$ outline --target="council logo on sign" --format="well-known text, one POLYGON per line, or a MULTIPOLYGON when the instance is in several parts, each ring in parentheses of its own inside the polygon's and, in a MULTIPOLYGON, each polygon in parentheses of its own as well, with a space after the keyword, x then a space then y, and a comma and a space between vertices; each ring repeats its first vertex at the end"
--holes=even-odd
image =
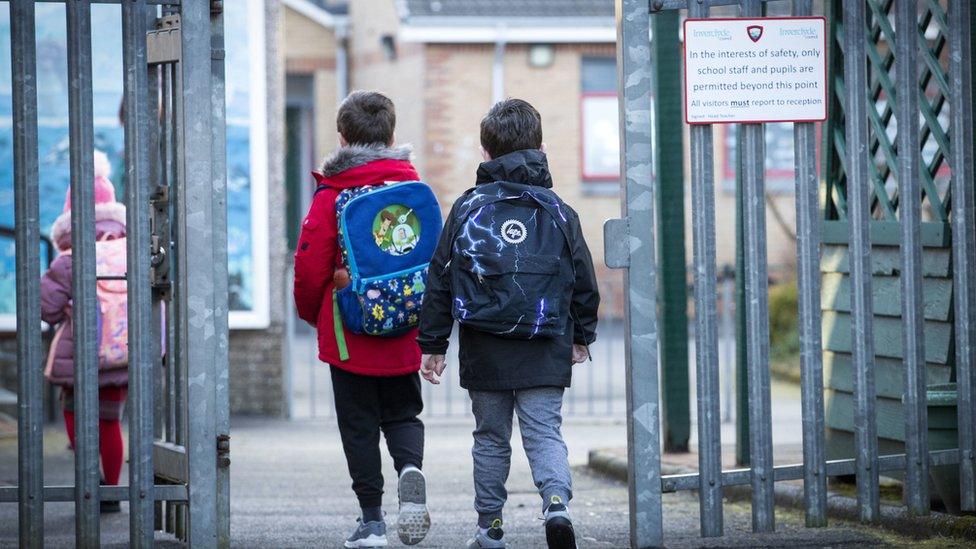
POLYGON ((757 25, 753 25, 748 27, 747 28, 747 32, 750 39, 754 42, 758 42, 763 34, 763 26, 757 25))

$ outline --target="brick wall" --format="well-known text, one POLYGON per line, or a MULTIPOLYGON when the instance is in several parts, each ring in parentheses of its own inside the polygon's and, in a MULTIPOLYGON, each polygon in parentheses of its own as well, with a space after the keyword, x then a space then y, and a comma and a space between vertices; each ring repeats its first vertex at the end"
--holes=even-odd
POLYGON ((396 57, 391 59, 381 45, 384 35, 396 36, 399 22, 392 0, 356 0, 350 3, 350 90, 362 89, 380 91, 395 101, 397 118, 396 139, 399 144, 409 144, 414 146, 416 152, 414 162, 421 174, 426 173, 428 157, 422 153, 424 146, 424 74, 425 58, 423 49, 420 45, 395 41, 396 57))
POLYGON ((335 116, 338 99, 337 92, 336 56, 338 46, 334 29, 328 29, 286 6, 281 19, 281 32, 284 44, 285 72, 290 75, 297 74, 312 76, 314 91, 314 135, 316 164, 338 146, 335 128, 335 116))
MULTIPOLYGON (((581 179, 580 158, 581 127, 580 112, 580 68, 582 55, 614 55, 613 45, 555 45, 555 62, 547 68, 533 68, 528 63, 528 45, 507 45, 504 61, 504 96, 522 98, 533 104, 542 116, 544 137, 555 189, 566 202, 579 211, 585 236, 590 247, 604 291, 617 291, 622 281, 620 273, 606 268, 603 261, 603 221, 620 215, 620 201, 616 195, 602 196, 588 192, 581 179)), ((426 51, 425 104, 427 125, 424 151, 427 169, 423 174, 442 198, 442 204, 446 209, 461 192, 473 185, 477 166, 481 162, 479 124, 492 102, 492 72, 494 44, 427 44, 426 51)), ((620 299, 611 300, 619 305, 620 299)))

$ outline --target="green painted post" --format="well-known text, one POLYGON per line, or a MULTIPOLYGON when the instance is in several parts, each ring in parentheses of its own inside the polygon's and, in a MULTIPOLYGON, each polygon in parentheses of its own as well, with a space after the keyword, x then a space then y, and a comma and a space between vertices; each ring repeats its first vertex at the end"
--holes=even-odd
POLYGON ((690 434, 690 410, 688 344, 687 289, 684 206, 684 157, 682 124, 680 45, 678 34, 679 16, 677 9, 652 16, 652 66, 654 86, 656 151, 654 156, 657 185, 657 226, 660 276, 659 297, 661 324, 660 346, 662 370, 662 419, 665 452, 687 452, 690 434))
MULTIPOLYGON (((749 432, 748 380, 747 370, 746 321, 743 218, 744 206, 744 197, 742 191, 741 169, 736 170, 736 256, 735 275, 736 279, 735 292, 736 331, 736 464, 742 466, 748 465, 750 461, 749 452, 750 443, 749 432)), ((736 157, 736 167, 742 166, 742 132, 737 132, 736 157)))

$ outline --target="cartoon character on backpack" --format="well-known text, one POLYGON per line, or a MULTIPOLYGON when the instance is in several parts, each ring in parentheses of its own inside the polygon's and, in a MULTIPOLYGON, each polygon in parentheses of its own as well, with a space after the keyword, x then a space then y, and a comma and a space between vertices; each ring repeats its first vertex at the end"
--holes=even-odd
POLYGON ((349 279, 341 287, 337 286, 335 298, 335 314, 343 328, 353 333, 380 336, 395 336, 417 326, 417 316, 411 313, 414 304, 422 302, 428 265, 442 228, 440 207, 430 188, 420 181, 408 181, 376 186, 357 187, 341 191, 335 203, 340 255, 349 279))

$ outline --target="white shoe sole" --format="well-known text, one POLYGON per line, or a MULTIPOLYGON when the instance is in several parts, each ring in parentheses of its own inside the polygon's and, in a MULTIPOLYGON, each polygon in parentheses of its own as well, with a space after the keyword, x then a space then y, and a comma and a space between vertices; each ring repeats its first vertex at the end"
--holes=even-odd
POLYGON ((426 503, 426 479, 421 471, 411 467, 403 472, 398 482, 398 491, 400 506, 397 524, 399 539, 406 545, 414 545, 422 541, 429 531, 431 522, 426 503))
POLYGON ((351 549, 362 549, 371 548, 386 547, 388 544, 387 540, 385 536, 370 535, 366 538, 360 539, 353 542, 349 541, 344 541, 344 547, 351 549))

